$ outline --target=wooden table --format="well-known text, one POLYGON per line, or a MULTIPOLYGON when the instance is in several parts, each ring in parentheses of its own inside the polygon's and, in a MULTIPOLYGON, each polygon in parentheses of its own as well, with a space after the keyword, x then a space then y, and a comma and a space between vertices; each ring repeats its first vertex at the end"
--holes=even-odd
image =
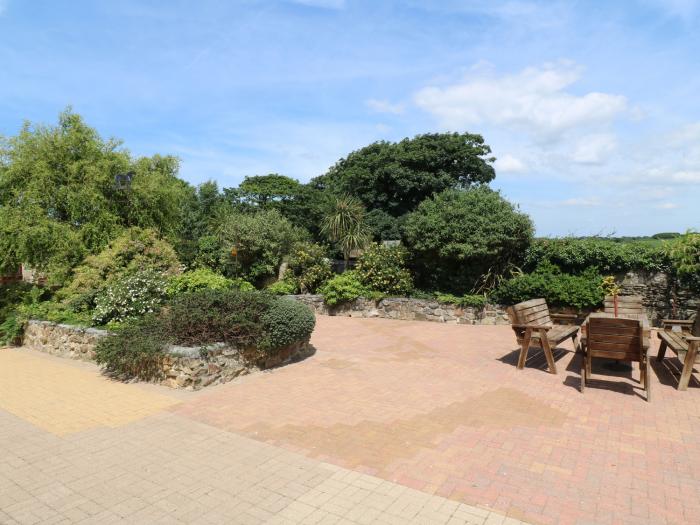
POLYGON ((611 318, 634 319, 640 321, 642 327, 643 349, 648 350, 650 346, 651 330, 651 326, 649 318, 645 313, 639 314, 625 314, 619 313, 616 317, 614 313, 602 312, 593 312, 587 316, 581 328, 582 345, 585 345, 587 334, 587 327, 588 323, 591 318, 611 318))

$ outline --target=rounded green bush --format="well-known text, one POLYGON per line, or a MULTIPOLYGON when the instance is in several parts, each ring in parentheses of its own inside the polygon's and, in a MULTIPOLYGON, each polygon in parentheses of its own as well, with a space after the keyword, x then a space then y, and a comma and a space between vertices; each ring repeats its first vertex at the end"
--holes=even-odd
POLYGON ((273 301, 268 310, 261 319, 265 336, 263 347, 272 350, 281 348, 297 342, 308 340, 315 326, 315 315, 308 306, 289 298, 278 298, 273 301))
POLYGON ((230 279, 207 268, 198 268, 173 277, 169 281, 167 287, 167 293, 169 297, 174 297, 182 294, 206 289, 219 290, 223 290, 235 288, 246 291, 254 289, 253 285, 242 279, 230 279))
POLYGON ((339 275, 330 280, 319 289, 320 294, 323 295, 325 303, 331 306, 354 300, 360 297, 366 297, 372 294, 362 283, 356 271, 347 271, 339 275))

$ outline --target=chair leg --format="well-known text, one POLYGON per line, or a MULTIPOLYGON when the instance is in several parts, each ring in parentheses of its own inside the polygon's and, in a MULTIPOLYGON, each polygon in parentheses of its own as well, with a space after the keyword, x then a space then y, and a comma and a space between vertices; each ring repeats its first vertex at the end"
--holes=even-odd
POLYGON ((646 393, 646 401, 649 402, 651 401, 650 370, 650 363, 648 357, 645 359, 644 368, 644 385, 646 393))
POLYGON ((660 347, 657 356, 657 361, 662 361, 665 355, 667 345, 666 341, 662 340, 660 344, 660 347))
POLYGON ((540 342, 546 358, 548 364, 549 370, 552 374, 557 374, 556 366, 549 341, 545 330, 540 330, 540 342))
POLYGON ((517 365, 517 369, 523 369, 526 361, 529 348, 531 340, 532 330, 530 329, 526 329, 521 346, 521 349, 517 365))
POLYGON ((579 353, 581 352, 581 348, 579 343, 578 340, 578 335, 576 334, 574 334, 572 338, 575 350, 575 353, 579 353))
POLYGON ((687 390, 688 383, 692 374, 694 364, 697 353, 697 342, 692 342, 689 346, 688 350, 685 357, 683 369, 680 377, 679 382, 677 389, 682 391, 687 390))
POLYGON ((644 360, 643 358, 640 362, 640 384, 641 384, 645 385, 646 383, 645 379, 646 379, 647 368, 644 360))

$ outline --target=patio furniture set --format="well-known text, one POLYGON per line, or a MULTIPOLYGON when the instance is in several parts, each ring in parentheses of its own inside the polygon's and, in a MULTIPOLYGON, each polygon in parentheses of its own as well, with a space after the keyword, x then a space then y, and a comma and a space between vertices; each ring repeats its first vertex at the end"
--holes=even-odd
MULTIPOLYGON (((534 299, 514 305, 507 310, 520 350, 517 367, 523 369, 531 345, 542 348, 550 373, 557 374, 556 365, 552 349, 564 341, 571 339, 577 352, 582 354, 581 383, 580 390, 584 392, 586 383, 591 379, 592 358, 605 358, 623 362, 638 362, 640 367, 640 383, 644 385, 647 401, 651 401, 649 355, 651 327, 640 296, 605 297, 604 311, 589 314, 581 326, 576 325, 576 315, 550 313, 545 299, 534 299)), ((657 360, 662 361, 668 348, 677 355, 683 366, 677 389, 686 391, 695 364, 700 362, 700 310, 693 320, 682 320, 664 319, 658 334, 661 343, 657 360)))

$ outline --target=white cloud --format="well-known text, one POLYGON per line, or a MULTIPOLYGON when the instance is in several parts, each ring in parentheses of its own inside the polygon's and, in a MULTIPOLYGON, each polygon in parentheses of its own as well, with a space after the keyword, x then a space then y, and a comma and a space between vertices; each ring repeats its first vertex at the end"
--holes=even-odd
POLYGON ((510 154, 506 154, 501 157, 497 158, 495 164, 495 168, 497 173, 516 173, 526 171, 526 166, 524 162, 518 158, 510 154))
POLYGON ((328 9, 341 9, 345 7, 345 0, 290 0, 294 3, 303 5, 313 7, 328 9))
POLYGON ((537 68, 531 67, 518 73, 499 76, 482 71, 472 72, 461 81, 450 85, 425 87, 415 94, 414 99, 417 105, 438 119, 448 129, 462 129, 484 123, 500 125, 535 135, 540 139, 556 140, 569 130, 611 124, 614 119, 627 111, 628 105, 625 96, 596 92, 576 95, 566 90, 581 77, 581 68, 569 62, 558 62, 537 68))
POLYGON ((402 104, 393 104, 388 101, 384 100, 373 99, 369 99, 364 103, 373 111, 379 113, 402 114, 405 110, 405 106, 402 104))
POLYGON ((573 161, 580 164, 590 164, 599 165, 605 163, 610 157, 617 147, 617 140, 614 135, 607 133, 593 134, 584 136, 577 141, 572 157, 573 161))

